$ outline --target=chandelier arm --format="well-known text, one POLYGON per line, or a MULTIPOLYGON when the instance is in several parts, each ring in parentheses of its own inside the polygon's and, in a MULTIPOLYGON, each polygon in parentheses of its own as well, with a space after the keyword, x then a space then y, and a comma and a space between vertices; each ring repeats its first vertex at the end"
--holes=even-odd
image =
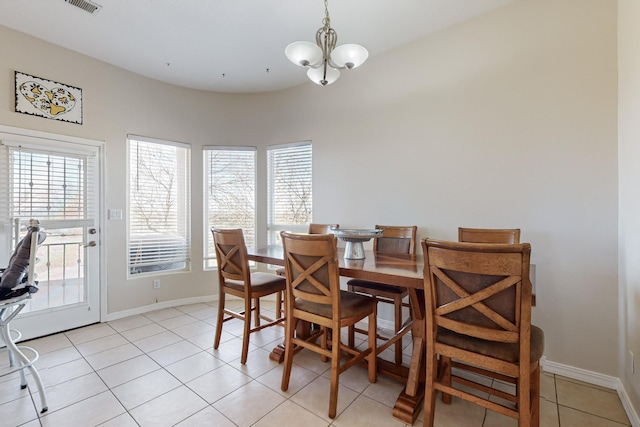
POLYGON ((317 30, 316 37, 316 43, 322 50, 325 57, 329 57, 331 51, 335 48, 337 41, 337 33, 331 28, 323 27, 317 30))

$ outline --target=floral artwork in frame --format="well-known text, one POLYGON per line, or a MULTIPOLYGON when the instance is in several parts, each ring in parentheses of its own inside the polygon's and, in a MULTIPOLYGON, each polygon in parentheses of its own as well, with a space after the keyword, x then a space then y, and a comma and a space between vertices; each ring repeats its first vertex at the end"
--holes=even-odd
POLYGON ((21 113, 33 115, 78 124, 82 124, 83 120, 82 109, 82 89, 15 71, 15 111, 21 113))

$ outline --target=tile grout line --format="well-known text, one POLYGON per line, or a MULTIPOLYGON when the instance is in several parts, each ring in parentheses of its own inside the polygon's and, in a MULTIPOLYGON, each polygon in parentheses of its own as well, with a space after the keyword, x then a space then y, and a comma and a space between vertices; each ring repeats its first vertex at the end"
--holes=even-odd
MULTIPOLYGON (((198 411, 177 422, 177 424, 211 407, 232 424, 237 425, 224 413, 219 411, 213 406, 215 402, 211 403, 170 371, 166 368, 188 358, 203 353, 210 355, 219 361, 221 365, 208 372, 212 372, 225 366, 233 369, 248 377, 250 381, 220 397, 216 401, 223 399, 239 389, 253 382, 266 387, 279 394, 285 399, 282 402, 252 422, 252 425, 259 422, 285 404, 290 402, 313 415, 318 416, 313 412, 293 401, 292 398, 311 383, 319 378, 324 376, 326 370, 320 373, 310 370, 314 375, 314 377, 293 394, 286 396, 271 388, 258 379, 272 370, 277 368, 277 366, 272 367, 263 372, 256 374, 250 374, 231 364, 238 359, 227 358, 222 359, 200 346, 205 343, 196 344, 190 340, 200 334, 188 338, 174 332, 173 329, 189 325, 197 322, 216 327, 206 320, 215 318, 215 316, 201 319, 192 315, 195 311, 187 312, 183 311, 178 308, 173 308, 179 312, 174 316, 155 320, 142 314, 140 315, 150 322, 149 324, 120 331, 116 329, 108 322, 103 324, 113 330, 113 334, 103 336, 77 344, 66 334, 70 331, 59 333, 69 342, 70 346, 52 350, 49 352, 59 351, 71 347, 76 351, 80 358, 50 366, 48 366, 45 370, 57 367, 78 360, 82 360, 91 368, 91 372, 72 378, 66 380, 60 383, 70 382, 91 374, 97 375, 101 382, 107 389, 99 393, 93 394, 80 400, 41 415, 38 410, 36 402, 37 392, 29 385, 28 390, 31 401, 36 414, 36 418, 25 422, 28 424, 37 421, 38 425, 43 425, 42 420, 48 415, 64 409, 96 396, 108 390, 113 398, 121 405, 125 411, 107 420, 103 423, 109 422, 126 413, 139 426, 139 422, 131 415, 131 410, 139 407, 151 401, 167 394, 183 386, 206 403, 205 407, 198 411), (111 388, 89 361, 89 357, 124 346, 130 344, 142 353, 141 355, 128 358, 111 365, 104 366, 100 370, 115 366, 143 355, 144 355, 160 367, 152 371, 128 380, 118 386, 111 388), (120 399, 113 391, 116 387, 129 383, 151 373, 159 371, 160 369, 177 381, 178 385, 166 391, 159 395, 139 404, 130 410, 126 408, 120 399), (164 365, 154 359, 149 353, 157 351, 180 342, 186 342, 198 348, 198 352, 194 354, 188 355, 164 365), (78 346, 109 337, 112 335, 117 335, 124 340, 123 344, 101 350, 86 356, 79 350, 78 346), (175 343, 170 343, 154 349, 148 353, 135 342, 167 332, 169 332, 177 336, 181 339, 175 343), (162 328, 163 331, 133 341, 126 337, 123 333, 150 325, 156 325, 162 328), (184 324, 180 324, 174 328, 171 329, 159 323, 184 315, 189 317, 192 321, 184 324)), ((553 395, 555 398, 555 403, 541 396, 540 399, 553 404, 556 408, 556 414, 558 426, 562 427, 562 423, 560 415, 560 408, 566 408, 583 413, 588 416, 618 424, 622 426, 627 425, 606 417, 588 412, 584 410, 565 405, 560 405, 559 400, 557 382, 559 378, 555 374, 545 373, 543 370, 542 374, 551 376, 553 383, 553 395)), ((329 422, 328 426, 334 426, 340 416, 344 414, 359 399, 363 397, 370 399, 379 404, 386 405, 377 399, 364 394, 370 385, 368 384, 358 391, 344 384, 340 385, 356 393, 354 399, 350 401, 336 417, 334 420, 328 421, 321 417, 325 422, 329 422)), ((264 342, 260 345, 253 342, 252 344, 256 347, 251 352, 261 349, 265 351, 269 351, 267 347, 271 346, 281 338, 277 338, 270 342, 264 342)), ((580 382, 573 381, 570 379, 560 379, 564 381, 569 381, 579 385, 601 391, 610 392, 597 387, 593 387, 589 384, 580 382)), ((232 337, 227 341, 241 338, 236 333, 227 331, 225 332, 232 337)), ((481 425, 485 425, 488 419, 488 412, 485 408, 481 425)), ((13 401, 21 399, 27 396, 23 396, 13 400, 13 401)), ((54 384, 46 388, 51 388, 59 384, 54 384)), ((207 304, 205 304, 214 309, 217 307, 207 304)), ((308 369, 301 365, 297 365, 304 369, 308 369)), ((405 426, 410 426, 410 424, 405 424, 405 426)), ((417 420, 418 425, 421 422, 417 420)))

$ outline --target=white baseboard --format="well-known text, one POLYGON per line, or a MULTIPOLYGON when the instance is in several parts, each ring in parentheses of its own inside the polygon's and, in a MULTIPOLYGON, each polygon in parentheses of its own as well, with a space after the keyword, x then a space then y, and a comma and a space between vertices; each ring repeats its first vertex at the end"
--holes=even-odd
POLYGON ((619 378, 590 371, 550 361, 543 356, 541 363, 543 371, 563 376, 588 383, 615 390, 618 395, 630 421, 633 427, 640 427, 640 418, 638 414, 631 404, 627 393, 622 382, 619 378))
POLYGON ((149 305, 107 314, 105 319, 103 319, 104 322, 116 320, 131 316, 143 314, 162 309, 191 304, 202 303, 206 303, 219 300, 217 295, 215 296, 208 296, 187 298, 161 302, 149 305))

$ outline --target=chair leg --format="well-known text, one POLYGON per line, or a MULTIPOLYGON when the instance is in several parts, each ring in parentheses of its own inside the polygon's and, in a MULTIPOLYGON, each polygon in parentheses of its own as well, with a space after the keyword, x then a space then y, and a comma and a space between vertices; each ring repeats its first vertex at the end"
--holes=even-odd
POLYGON ((425 386, 424 409, 424 427, 434 427, 435 405, 435 401, 437 393, 433 387, 438 375, 438 368, 437 355, 433 354, 427 354, 426 361, 426 379, 425 386))
POLYGON ((285 338, 284 342, 285 348, 284 360, 283 373, 281 384, 281 391, 287 391, 289 384, 291 371, 294 352, 294 347, 293 340, 296 327, 297 323, 297 319, 288 319, 285 323, 285 338))
POLYGON ((348 346, 352 348, 355 348, 355 333, 354 326, 352 325, 350 326, 348 326, 348 346))
POLYGON ((540 367, 538 363, 535 370, 531 373, 531 427, 539 427, 540 411, 540 367))
MULTIPOLYGON (((519 416, 518 423, 518 427, 530 427, 532 419, 531 407, 533 390, 532 389, 535 385, 530 382, 534 374, 532 372, 527 375, 520 375, 516 382, 518 399, 517 404, 517 408, 519 416)), ((522 365, 521 370, 522 372, 522 365)))
POLYGON ((284 317, 283 314, 282 308, 283 296, 283 292, 279 290, 276 294, 276 318, 279 318, 284 317))
POLYGON ((214 349, 217 349, 219 347, 221 336, 224 317, 225 299, 225 293, 220 291, 219 299, 217 319, 216 328, 216 333, 214 341, 214 349))
POLYGON ((250 297, 245 297, 245 303, 244 324, 243 338, 241 360, 241 364, 245 364, 247 359, 248 351, 249 339, 251 327, 251 307, 252 301, 250 297))
MULTIPOLYGON (((258 297, 254 299, 254 323, 255 327, 259 327, 261 318, 260 317, 260 298, 258 297)), ((249 313, 248 310, 247 313, 249 313)), ((249 314, 246 315, 249 316, 249 314)))
MULTIPOLYGON (((325 351, 328 347, 328 342, 329 330, 326 326, 321 326, 322 331, 321 340, 321 348, 325 349, 325 351)), ((321 361, 326 363, 328 359, 326 355, 321 355, 321 361)), ((335 334, 330 335, 333 337, 335 334)))
MULTIPOLYGON (((451 386, 452 382, 451 379, 452 371, 452 362, 450 357, 441 356, 439 362, 438 369, 436 369, 436 375, 440 377, 440 381, 447 386, 451 386)), ((451 404, 452 400, 452 396, 446 393, 442 393, 442 402, 446 404, 451 404)))
MULTIPOLYGON (((355 334, 354 325, 350 325, 349 327, 348 325, 348 346, 352 348, 355 348, 355 334)), ((346 289, 350 292, 353 292, 353 285, 347 285, 348 289, 346 289)))
POLYGON ((368 324, 369 322, 368 332, 369 348, 371 349, 371 353, 367 356, 368 368, 368 378, 370 383, 375 383, 377 380, 377 354, 376 350, 377 322, 377 313, 375 309, 372 314, 369 315, 368 324))
MULTIPOLYGON (((402 296, 398 296, 394 298, 395 322, 395 333, 397 334, 402 327, 402 296)), ((395 361, 396 365, 402 365, 402 338, 394 343, 395 353, 395 361)))
MULTIPOLYGON (((340 331, 339 330, 332 330, 332 339, 331 372, 330 395, 329 410, 328 415, 331 419, 335 418, 337 410, 338 391, 339 385, 340 354, 340 331)), ((322 339, 326 341, 326 337, 322 339)))

